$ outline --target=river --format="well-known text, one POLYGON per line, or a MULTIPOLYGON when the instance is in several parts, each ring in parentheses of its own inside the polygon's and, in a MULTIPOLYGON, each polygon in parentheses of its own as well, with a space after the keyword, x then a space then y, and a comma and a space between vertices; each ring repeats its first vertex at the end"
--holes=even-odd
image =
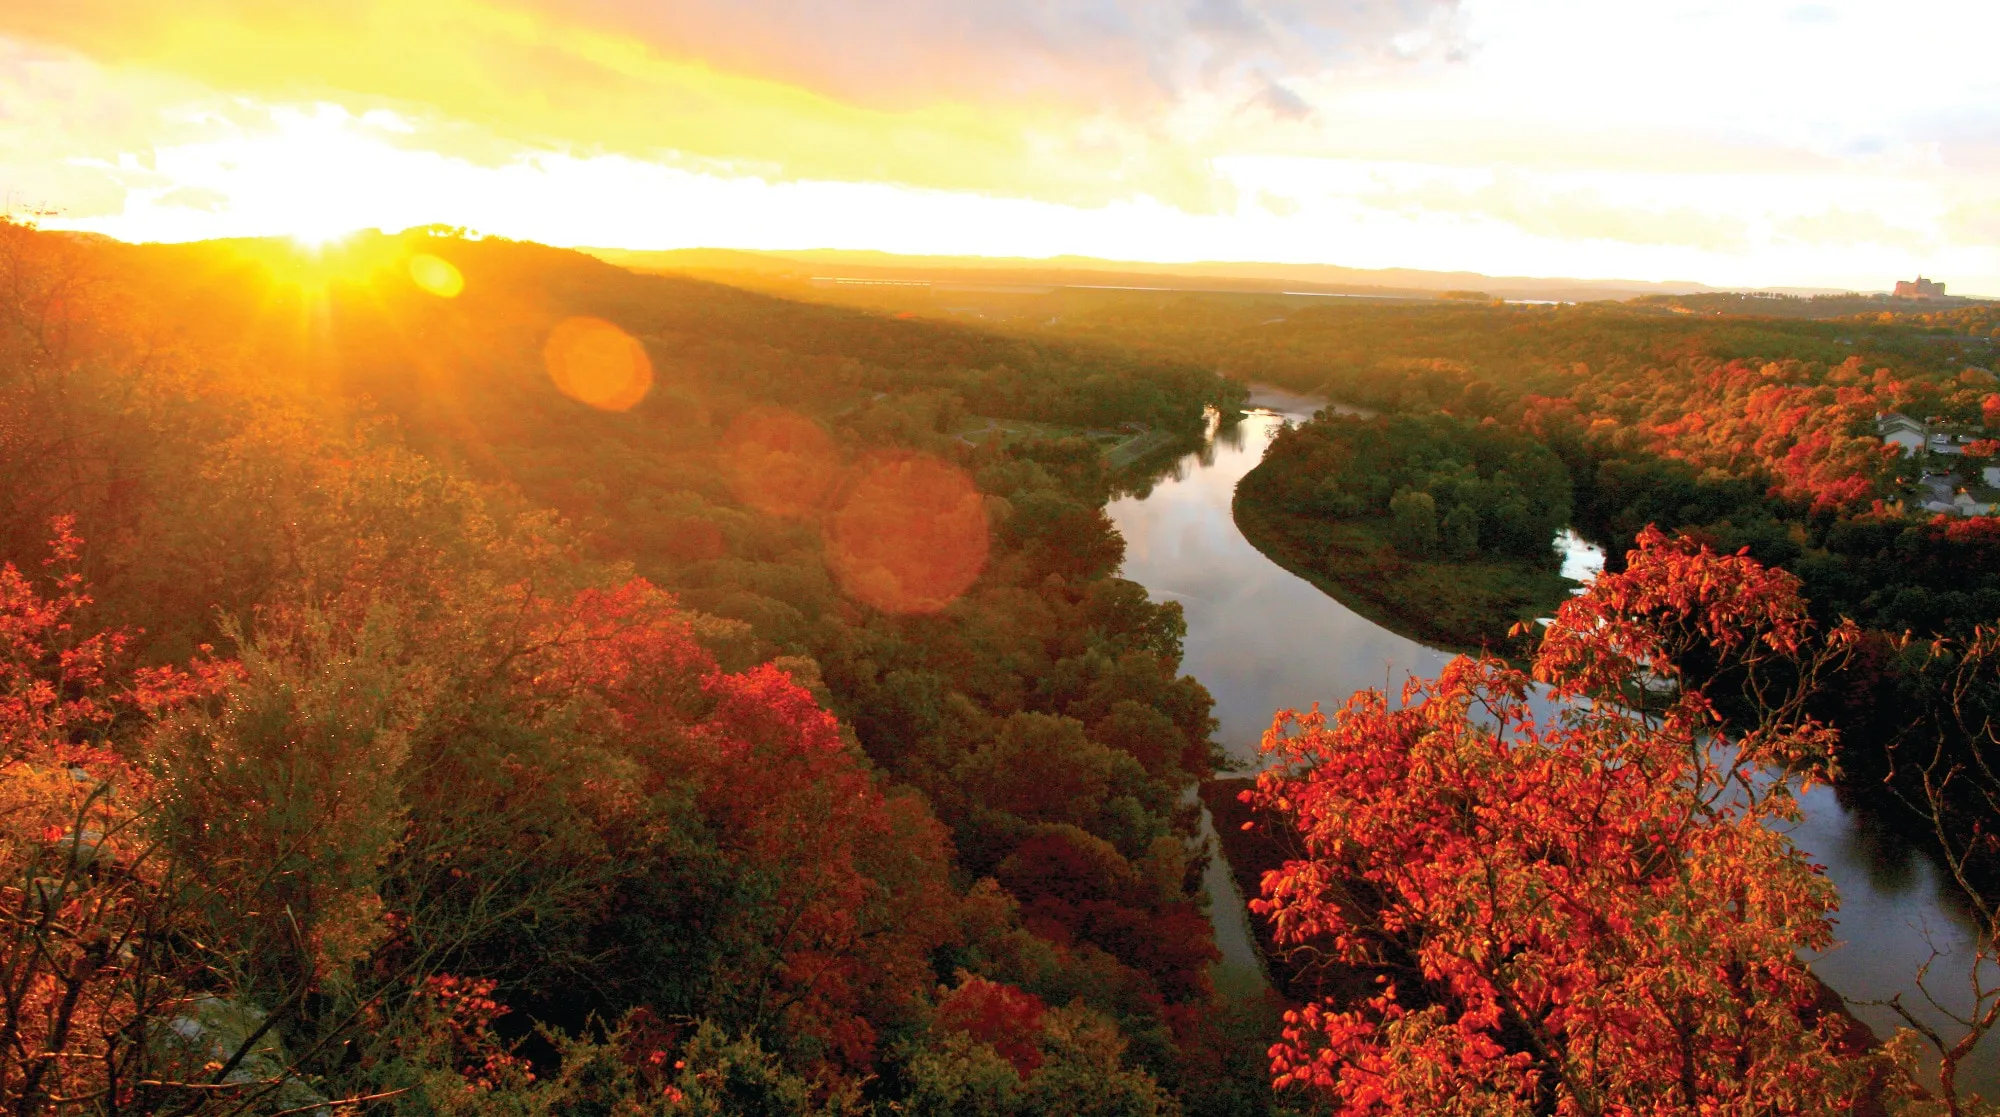
MULTIPOLYGON (((1188 620, 1184 670, 1204 682, 1216 699, 1217 739, 1231 755, 1255 766, 1259 739, 1279 707, 1336 706, 1355 690, 1373 686, 1396 690, 1411 673, 1434 675, 1451 657, 1370 622, 1263 556, 1237 531, 1230 508, 1237 481, 1259 462, 1272 435, 1286 422, 1304 420, 1327 401, 1270 389, 1258 389, 1242 422, 1219 430, 1200 451, 1187 455, 1146 491, 1114 500, 1107 510, 1127 542, 1123 576, 1144 585, 1155 599, 1180 601, 1188 620)), ((1841 893, 1836 947, 1812 962, 1815 972, 1848 1000, 1852 1011, 1885 1038, 1899 1023, 1892 1009, 1874 1003, 1900 993, 1921 1006, 1914 976, 1936 949, 1931 992, 1945 1005, 1963 1011, 1973 954, 1964 922, 1946 899, 1935 867, 1823 786, 1802 797, 1805 818, 1792 833, 1797 843, 1822 865, 1841 893)), ((1224 959, 1216 969, 1217 986, 1231 992, 1254 988, 1263 980, 1239 894, 1219 857, 1206 878, 1224 959)), ((2000 1088, 2000 1043, 1990 1036, 1963 1080, 1990 1096, 2000 1088)), ((1592 548, 1569 535, 1564 542, 1567 575, 1586 575, 1602 561, 1592 548)), ((1929 1009, 1926 1015, 1943 1025, 1942 1014, 1929 1009)))

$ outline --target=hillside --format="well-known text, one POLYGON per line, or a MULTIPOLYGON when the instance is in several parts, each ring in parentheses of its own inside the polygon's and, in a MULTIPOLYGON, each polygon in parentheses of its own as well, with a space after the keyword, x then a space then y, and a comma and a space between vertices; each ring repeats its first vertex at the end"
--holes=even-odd
MULTIPOLYGON (((0 717, 14 755, 9 872, 37 874, 43 823, 117 837, 121 876, 62 878, 105 936, 140 936, 138 1000, 112 971, 77 979, 92 1009, 62 1031, 97 1062, 155 1082, 147 1107, 205 1096, 154 1049, 114 1045, 198 1003, 216 1042, 256 1049, 260 1080, 290 1100, 394 1093, 444 1106, 466 1089, 498 1106, 592 1094, 789 1099, 786 1109, 947 1088, 972 1027, 1039 1114, 1071 1112, 1085 1095, 1119 1113, 1236 1112, 1268 1095, 1255 1040, 1214 1023, 1190 786, 1213 765, 1207 692, 1179 673, 1180 613, 1114 577, 1122 547, 1103 515, 1113 456, 1088 431, 1124 423, 1170 438, 1241 392, 1208 372, 1104 349, 784 301, 689 279, 636 275, 574 253, 497 240, 365 237, 315 253, 281 241, 133 247, 0 226, 0 417, 0 602, 13 664, 0 717), (90 672, 57 666, 88 632, 90 672)), ((20 949, 64 952, 16 926, 20 949)))
MULTIPOLYGON (((1330 265, 1251 262, 1148 263, 1065 256, 1037 259, 937 256, 905 256, 882 252, 827 250, 750 252, 737 250, 699 249, 652 251, 592 247, 585 251, 622 266, 648 271, 718 273, 798 280, 845 277, 975 288, 997 284, 1034 287, 1129 286, 1270 293, 1293 291, 1433 300, 1446 292, 1484 292, 1496 298, 1525 301, 1585 301, 1707 293, 1717 290, 1701 283, 1504 276, 1400 268, 1366 269, 1330 265)), ((1809 289, 1773 289, 1774 293, 1808 296, 1839 293, 1809 289)))

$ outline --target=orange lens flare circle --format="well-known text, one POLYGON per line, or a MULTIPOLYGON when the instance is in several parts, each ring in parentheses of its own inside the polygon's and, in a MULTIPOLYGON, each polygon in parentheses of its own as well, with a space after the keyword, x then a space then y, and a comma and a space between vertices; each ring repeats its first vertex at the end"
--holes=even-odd
POLYGON ((555 386, 566 396, 601 410, 626 411, 645 398, 653 384, 653 368, 643 345, 617 326, 595 317, 570 317, 557 324, 544 346, 544 363, 555 386))
POLYGON ((725 468, 732 491, 741 502, 766 514, 791 517, 803 516, 819 508, 835 478, 838 461, 832 440, 818 424, 791 411, 759 408, 736 418, 723 440, 725 468))
POLYGON ((465 284, 461 272, 450 262, 429 254, 415 254, 408 260, 408 271, 413 283, 420 289, 430 294, 443 298, 454 298, 463 291, 465 284))
POLYGON ((838 511, 825 526, 828 563, 845 594, 890 614, 939 612, 969 588, 984 567, 989 548, 985 501, 963 470, 936 459, 914 454, 881 454, 864 460, 838 511))

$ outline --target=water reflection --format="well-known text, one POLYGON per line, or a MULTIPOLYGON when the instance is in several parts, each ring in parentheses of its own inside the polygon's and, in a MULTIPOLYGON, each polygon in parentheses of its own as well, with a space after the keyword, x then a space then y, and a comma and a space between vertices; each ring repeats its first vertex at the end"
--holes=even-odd
POLYGON ((1601 547, 1584 539, 1574 531, 1566 528, 1556 537, 1555 547, 1562 556, 1561 577, 1586 585, 1603 572, 1605 564, 1605 553, 1601 547))
POLYGON ((1186 613, 1189 632, 1184 670, 1201 680, 1215 697, 1220 742, 1234 758, 1254 765, 1259 741, 1277 709, 1342 700, 1356 688, 1373 685, 1396 690, 1410 674, 1436 674, 1450 657, 1379 627, 1269 561, 1237 532, 1230 509, 1237 481, 1259 462, 1271 438, 1285 422, 1308 419, 1323 401, 1279 391, 1259 390, 1251 399, 1252 412, 1239 423, 1222 427, 1203 452, 1186 456, 1145 495, 1116 499, 1107 509, 1127 543, 1123 576, 1146 586, 1156 598, 1180 601, 1186 613))
MULTIPOLYGON (((1245 907, 1245 900, 1228 863, 1219 855, 1210 860, 1203 873, 1203 887, 1211 902, 1211 920, 1221 961, 1211 969, 1217 992, 1232 998, 1258 994, 1268 987, 1269 979, 1257 951, 1245 907)), ((1201 817, 1201 837, 1218 850, 1212 816, 1204 807, 1201 817)))
MULTIPOLYGON (((1222 427, 1200 452, 1187 455, 1148 488, 1114 501, 1107 510, 1128 543, 1123 575, 1146 586, 1155 598, 1180 601, 1188 622, 1184 670, 1201 680, 1215 696, 1219 743, 1249 768, 1257 765, 1259 740, 1277 708, 1339 703, 1355 690, 1371 686, 1397 691, 1410 674, 1436 675, 1450 656, 1383 629, 1266 559, 1236 529, 1230 508, 1236 484, 1257 462, 1282 424, 1308 419, 1325 401, 1263 388, 1250 399, 1253 410, 1239 423, 1222 427)), ((1969 938, 1932 865, 1872 814, 1842 802, 1834 789, 1819 786, 1801 797, 1805 817, 1792 834, 1799 846, 1824 865, 1842 897, 1836 948, 1814 961, 1814 968, 1879 1035, 1889 1035, 1898 1022, 1892 1009, 1866 1003, 1901 994, 1914 1006, 1924 1002, 1913 983, 1920 967, 1936 953, 1931 992, 1963 1012, 1972 958, 1969 938)), ((1225 959, 1217 980, 1228 986, 1258 979, 1240 901, 1226 871, 1211 871, 1210 891, 1225 959)), ((1586 581, 1604 568, 1603 550, 1566 531, 1559 540, 1565 577, 1586 581)), ((1989 1042, 1963 1080, 1988 1095, 2000 1089, 2000 1043, 1989 1042)))
MULTIPOLYGON (((1894 1010, 1882 1002, 1901 993, 1904 1005, 1952 1039, 1959 1033, 1940 1008, 1929 1003, 1925 992, 1956 1014, 1964 1016, 1972 1003, 1969 983, 1976 959, 1974 940, 1957 900, 1949 893, 1937 868, 1911 843, 1886 825, 1879 813, 1845 801, 1835 788, 1819 785, 1800 798, 1804 817, 1791 834, 1797 845, 1822 864, 1842 897, 1835 932, 1839 945, 1813 961, 1814 972, 1846 998, 1852 1012, 1885 1038, 1903 1023, 1894 1010), (1927 963, 1931 968, 1923 992, 1916 989, 1916 976, 1927 963)), ((1961 1083, 1990 1096, 2000 1088, 2000 1044, 1990 1035, 1961 1074, 1961 1083)), ((1982 979, 1990 987, 2000 974, 1990 962, 1979 965, 1982 979)))

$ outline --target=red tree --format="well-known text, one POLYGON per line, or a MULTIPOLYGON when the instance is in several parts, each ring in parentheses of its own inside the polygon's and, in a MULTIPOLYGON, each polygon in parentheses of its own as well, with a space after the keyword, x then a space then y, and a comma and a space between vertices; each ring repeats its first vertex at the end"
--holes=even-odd
POLYGON ((728 962, 721 977, 732 1018, 809 1043, 835 1063, 859 1068, 872 1062, 879 1024, 910 1015, 932 981, 929 953, 954 933, 946 836, 921 801, 885 793, 835 718, 784 670, 769 664, 738 673, 721 672, 669 595, 638 579, 609 591, 587 591, 549 614, 517 663, 523 686, 549 700, 583 693, 596 697, 616 736, 624 738, 653 788, 690 785, 700 812, 745 872, 764 882, 767 900, 743 914, 761 950, 728 962))
POLYGON ((226 665, 206 665, 194 672, 134 668, 125 656, 129 633, 79 631, 77 614, 91 603, 86 586, 73 568, 81 546, 67 517, 56 520, 46 590, 10 563, 0 565, 0 856, 0 1056, 0 1107, 22 1113, 50 1111, 61 1100, 134 1108, 203 1096, 178 1080, 192 1068, 175 1065, 164 1045, 132 1042, 191 1004, 188 967, 167 949, 177 916, 171 867, 143 826, 149 779, 114 745, 111 734, 126 721, 142 727, 163 712, 220 689, 231 675, 226 665))
POLYGON ((1024 1080, 1040 1066, 1042 1058, 1039 1042, 1046 1005, 1037 997, 1012 986, 972 975, 964 975, 959 986, 943 997, 938 1006, 935 1023, 939 1029, 966 1033, 976 1040, 989 1044, 1012 1065, 1024 1080))
POLYGON ((1771 823, 1797 817, 1792 787, 1774 769, 1815 770, 1833 735, 1801 712, 1801 695, 1849 638, 1816 639, 1792 576, 1646 531, 1624 572, 1608 575, 1560 610, 1533 667, 1560 712, 1538 719, 1529 706, 1535 679, 1498 661, 1457 659, 1435 680, 1412 680, 1396 707, 1380 691, 1358 693, 1336 714, 1281 712, 1264 744, 1277 761, 1248 799, 1290 820, 1307 856, 1267 875, 1257 909, 1271 915, 1279 941, 1318 948, 1379 974, 1380 992, 1363 1004, 1315 1004, 1291 1014, 1272 1059, 1278 1083, 1324 1090, 1357 1112, 1623 1113, 1737 1111, 1823 1114, 1849 1102, 1859 1079, 1837 1048, 1838 1023, 1815 1012, 1818 988, 1798 953, 1830 944, 1834 889, 1771 823), (1754 698, 1747 720, 1726 723, 1716 705, 1724 693, 1754 698))

